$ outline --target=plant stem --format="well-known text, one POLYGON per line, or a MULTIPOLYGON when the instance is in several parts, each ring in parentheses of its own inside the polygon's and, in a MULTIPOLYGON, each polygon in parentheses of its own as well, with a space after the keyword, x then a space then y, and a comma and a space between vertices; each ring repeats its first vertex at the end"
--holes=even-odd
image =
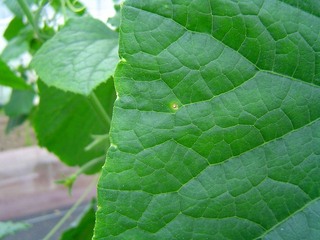
POLYGON ((94 92, 92 92, 89 97, 91 103, 93 107, 96 111, 97 113, 104 122, 108 130, 110 127, 111 119, 109 115, 107 113, 103 107, 101 103, 97 97, 94 92))
POLYGON ((31 12, 29 8, 29 7, 25 1, 26 0, 17 0, 18 2, 18 3, 26 16, 31 25, 35 28, 35 24, 32 13, 31 12))
POLYGON ((59 180, 55 181, 55 183, 60 184, 62 184, 68 188, 68 191, 69 195, 72 195, 72 188, 74 183, 80 175, 89 171, 95 167, 99 164, 99 165, 104 163, 106 156, 104 156, 91 160, 82 166, 81 167, 80 169, 71 175, 64 179, 59 180))
POLYGON ((78 207, 83 201, 87 196, 92 189, 96 182, 96 178, 94 178, 90 185, 89 185, 81 196, 76 202, 68 211, 64 216, 51 230, 43 239, 44 240, 49 240, 59 229, 72 214, 78 207))
MULTIPOLYGON (((100 135, 92 135, 93 139, 93 140, 90 144, 85 147, 85 151, 89 151, 94 148, 98 145, 102 143, 105 143, 109 142, 109 135, 107 132, 106 134, 100 135)), ((106 145, 108 144, 104 144, 106 145)))
POLYGON ((81 168, 74 174, 77 176, 78 176, 86 172, 92 168, 93 167, 99 164, 104 162, 106 157, 107 156, 103 156, 101 157, 96 158, 92 160, 91 160, 85 164, 81 166, 81 168))
POLYGON ((20 7, 26 16, 29 22, 32 26, 38 38, 40 38, 39 30, 38 28, 38 24, 35 20, 32 13, 29 8, 29 7, 25 1, 26 0, 17 0, 17 1, 20 6, 20 7))
POLYGON ((38 35, 42 38, 46 40, 50 38, 50 37, 44 34, 40 33, 39 28, 39 22, 41 13, 44 7, 48 2, 48 0, 42 0, 39 5, 39 7, 35 13, 34 16, 34 21, 36 28, 38 32, 38 35))

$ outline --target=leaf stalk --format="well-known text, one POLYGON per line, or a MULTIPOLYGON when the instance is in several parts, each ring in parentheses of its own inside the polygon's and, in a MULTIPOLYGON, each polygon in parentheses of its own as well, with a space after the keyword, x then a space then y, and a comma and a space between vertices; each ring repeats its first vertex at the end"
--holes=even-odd
POLYGON ((94 92, 92 92, 89 97, 89 99, 92 105, 96 112, 103 121, 107 129, 109 129, 110 128, 111 120, 110 116, 107 113, 103 107, 101 103, 94 92))
POLYGON ((36 22, 34 17, 32 13, 29 8, 28 4, 24 1, 26 0, 17 0, 18 3, 20 7, 26 16, 29 22, 33 28, 36 35, 40 40, 41 38, 39 31, 38 23, 36 22))

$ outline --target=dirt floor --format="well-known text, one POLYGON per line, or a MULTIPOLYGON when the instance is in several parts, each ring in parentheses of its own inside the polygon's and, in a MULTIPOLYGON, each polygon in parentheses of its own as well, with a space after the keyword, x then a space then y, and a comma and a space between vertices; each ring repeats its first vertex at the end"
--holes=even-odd
POLYGON ((24 147, 28 146, 37 145, 37 143, 34 132, 28 121, 26 121, 23 125, 18 127, 11 132, 12 133, 6 134, 5 131, 6 125, 8 121, 7 117, 0 114, 0 151, 4 151, 6 150, 24 147))

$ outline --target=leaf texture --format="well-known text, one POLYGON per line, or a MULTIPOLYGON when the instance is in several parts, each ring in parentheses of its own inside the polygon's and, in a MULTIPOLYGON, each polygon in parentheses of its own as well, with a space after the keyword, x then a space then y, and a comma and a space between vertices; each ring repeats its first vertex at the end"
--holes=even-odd
POLYGON ((118 96, 115 106, 111 130, 111 145, 98 188, 98 209, 95 239, 283 239, 318 239, 320 235, 320 120, 320 28, 318 1, 288 1, 270 0, 266 1, 192 0, 127 0, 123 6, 120 30, 120 53, 121 61, 116 71, 115 85, 118 96))

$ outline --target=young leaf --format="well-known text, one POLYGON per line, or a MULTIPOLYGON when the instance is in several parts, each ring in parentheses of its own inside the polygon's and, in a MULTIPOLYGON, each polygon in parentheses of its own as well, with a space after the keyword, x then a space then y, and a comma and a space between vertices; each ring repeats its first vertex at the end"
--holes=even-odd
POLYGON ((89 17, 75 18, 68 21, 61 31, 43 45, 33 59, 32 64, 37 73, 48 86, 53 86, 62 90, 84 95, 88 95, 99 85, 113 75, 118 59, 118 34, 107 27, 104 23, 89 17))
POLYGON ((311 8, 317 1, 261 1, 197 0, 191 1, 145 0, 129 0, 124 3, 120 31, 120 56, 122 60, 116 71, 115 86, 119 97, 116 102, 110 135, 111 144, 98 188, 98 211, 94 239, 275 239, 279 236, 289 239, 317 239, 320 234, 320 80, 319 70, 320 30, 319 8, 311 8), (302 226, 305 230, 296 233, 302 226))

